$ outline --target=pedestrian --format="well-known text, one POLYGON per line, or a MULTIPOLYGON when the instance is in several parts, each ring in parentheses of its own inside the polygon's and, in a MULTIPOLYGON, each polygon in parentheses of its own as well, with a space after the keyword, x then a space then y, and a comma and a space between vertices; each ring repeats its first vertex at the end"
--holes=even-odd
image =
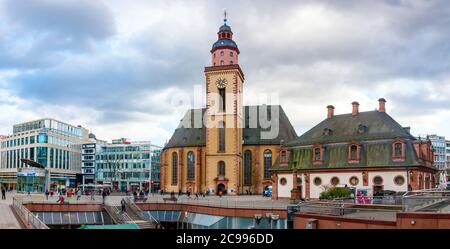
POLYGON ((105 204, 107 195, 107 191, 104 189, 102 193, 103 202, 103 206, 105 204))
POLYGON ((198 200, 199 199, 199 195, 197 191, 195 194, 195 199, 198 200))
POLYGON ((1 190, 2 196, 2 200, 6 200, 6 190, 3 186, 1 190))
POLYGON ((126 203, 124 198, 122 198, 121 203, 121 210, 123 214, 125 211, 125 209, 126 203))
POLYGON ((64 195, 60 195, 58 200, 55 202, 59 203, 58 202, 61 204, 64 204, 65 203, 64 200, 65 200, 64 195))
POLYGON ((91 197, 91 200, 95 200, 95 192, 93 189, 90 193, 91 197))
POLYGON ((46 200, 50 199, 48 198, 50 193, 49 192, 48 188, 45 192, 46 198, 46 200))
POLYGON ((80 200, 82 193, 81 189, 78 189, 77 194, 77 200, 80 200))
POLYGON ((179 198, 180 197, 182 193, 181 188, 178 193, 179 198))

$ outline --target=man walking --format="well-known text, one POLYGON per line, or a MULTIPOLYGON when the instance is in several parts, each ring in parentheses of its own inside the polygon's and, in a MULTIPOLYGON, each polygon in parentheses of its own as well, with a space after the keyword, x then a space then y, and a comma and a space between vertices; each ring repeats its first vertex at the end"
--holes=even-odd
POLYGON ((123 214, 125 211, 125 209, 126 203, 124 198, 122 198, 121 203, 121 210, 123 214))
POLYGON ((103 206, 105 204, 107 193, 106 189, 104 189, 102 193, 103 202, 103 206))
POLYGON ((1 189, 2 196, 2 200, 6 200, 6 190, 3 186, 1 189))
POLYGON ((50 199, 49 198, 49 193, 50 195, 48 188, 45 192, 46 200, 50 199))

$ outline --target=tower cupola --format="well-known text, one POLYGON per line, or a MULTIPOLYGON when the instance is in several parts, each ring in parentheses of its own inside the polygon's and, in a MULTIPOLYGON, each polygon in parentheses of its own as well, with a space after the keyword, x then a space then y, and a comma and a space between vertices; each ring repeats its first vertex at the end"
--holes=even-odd
POLYGON ((227 24, 226 11, 224 13, 224 23, 219 29, 218 35, 218 39, 213 45, 211 50, 212 58, 212 65, 215 66, 238 64, 238 56, 240 52, 236 43, 232 40, 233 32, 231 31, 231 27, 227 24))

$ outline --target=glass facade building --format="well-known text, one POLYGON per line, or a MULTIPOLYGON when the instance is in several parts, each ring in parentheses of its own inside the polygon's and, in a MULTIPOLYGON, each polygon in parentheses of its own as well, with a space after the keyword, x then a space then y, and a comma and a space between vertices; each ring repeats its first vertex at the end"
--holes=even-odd
MULTIPOLYGON (((13 125, 13 134, 1 138, 0 157, 0 184, 9 188, 21 191, 27 191, 18 185, 18 169, 30 167, 20 160, 22 159, 30 160, 40 164, 50 171, 51 175, 50 186, 51 189, 63 188, 75 185, 76 175, 81 173, 81 146, 88 138, 88 132, 84 127, 70 125, 63 122, 52 119, 41 119, 39 120, 13 125)), ((40 192, 41 188, 33 188, 33 192, 40 192)))
POLYGON ((124 139, 119 139, 110 144, 100 146, 96 156, 96 182, 102 184, 111 183, 115 191, 132 191, 138 189, 158 190, 160 179, 160 155, 161 147, 154 145, 149 142, 129 142, 124 139))
POLYGON ((434 157, 435 155, 434 162, 434 166, 438 169, 443 171, 446 167, 446 141, 444 136, 432 135, 427 135, 426 137, 431 141, 434 151, 434 157))

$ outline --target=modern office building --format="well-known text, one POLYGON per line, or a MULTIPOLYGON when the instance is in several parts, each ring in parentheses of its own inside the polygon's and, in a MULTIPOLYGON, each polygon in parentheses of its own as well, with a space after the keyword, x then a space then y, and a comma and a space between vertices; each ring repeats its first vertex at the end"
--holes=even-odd
POLYGON ((100 184, 111 184, 114 191, 121 191, 141 189, 146 189, 155 190, 159 189, 160 177, 160 153, 162 148, 152 144, 148 141, 136 142, 132 142, 124 138, 114 140, 109 144, 99 146, 96 155, 96 182, 100 184))
POLYGON ((446 169, 449 169, 450 167, 450 140, 446 140, 446 169))
POLYGON ((107 142, 102 140, 98 140, 94 134, 90 133, 89 136, 89 142, 82 145, 82 166, 81 164, 82 182, 83 186, 91 184, 95 184, 95 178, 96 154, 100 152, 102 144, 106 146, 107 142))
POLYGON ((446 167, 447 161, 446 146, 447 144, 444 136, 432 135, 428 135, 425 137, 431 141, 434 151, 434 166, 439 170, 444 170, 446 167))
POLYGON ((42 169, 31 167, 21 160, 24 159, 40 164, 48 170, 50 178, 49 181, 50 189, 64 188, 76 185, 76 175, 81 173, 81 150, 82 144, 88 142, 88 132, 85 128, 68 124, 54 119, 46 118, 33 121, 17 124, 13 126, 13 134, 4 137, 0 139, 1 144, 0 153, 1 157, 0 170, 0 184, 9 188, 19 191, 41 192, 44 191, 44 179, 45 175, 42 169))

